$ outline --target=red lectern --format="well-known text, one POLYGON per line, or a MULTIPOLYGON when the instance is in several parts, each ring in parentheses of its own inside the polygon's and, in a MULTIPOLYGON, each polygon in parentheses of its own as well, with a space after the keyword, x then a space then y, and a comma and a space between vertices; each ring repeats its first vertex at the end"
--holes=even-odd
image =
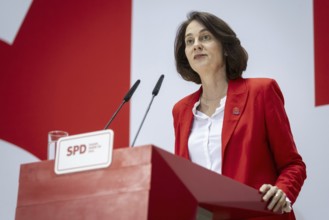
POLYGON ((182 220, 203 219, 240 219, 261 216, 272 215, 272 213, 266 210, 266 204, 261 201, 261 196, 257 190, 242 184, 231 179, 217 174, 154 146, 150 145, 132 148, 126 148, 114 150, 112 164, 107 168, 61 175, 54 174, 54 160, 21 165, 18 198, 15 220, 71 220, 80 219, 101 220, 106 219, 121 220, 159 220, 178 219, 182 220))

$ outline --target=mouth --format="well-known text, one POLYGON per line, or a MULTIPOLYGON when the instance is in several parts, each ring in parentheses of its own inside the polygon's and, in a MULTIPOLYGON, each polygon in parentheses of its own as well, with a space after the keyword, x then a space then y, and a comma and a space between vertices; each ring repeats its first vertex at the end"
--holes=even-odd
POLYGON ((193 58, 196 59, 194 60, 200 59, 206 56, 205 54, 196 54, 196 56, 195 54, 193 58))

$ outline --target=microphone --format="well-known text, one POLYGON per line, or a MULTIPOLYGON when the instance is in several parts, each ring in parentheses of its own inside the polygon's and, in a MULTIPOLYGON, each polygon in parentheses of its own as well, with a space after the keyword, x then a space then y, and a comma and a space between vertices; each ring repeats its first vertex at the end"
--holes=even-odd
POLYGON ((163 81, 164 77, 164 75, 162 74, 159 79, 155 87, 152 92, 153 97, 157 95, 159 91, 163 81))
POLYGON ((164 77, 163 73, 158 80, 152 92, 152 98, 145 113, 142 121, 137 132, 137 134, 136 134, 132 144, 131 143, 131 147, 134 147, 135 142, 138 136, 142 126, 149 111, 154 99, 158 94, 164 78, 164 77))
POLYGON ((108 122, 105 127, 104 130, 106 130, 109 126, 113 120, 116 116, 117 114, 125 103, 129 101, 132 96, 139 85, 140 84, 140 80, 138 79, 130 89, 125 96, 122 101, 122 102, 119 107, 108 122))

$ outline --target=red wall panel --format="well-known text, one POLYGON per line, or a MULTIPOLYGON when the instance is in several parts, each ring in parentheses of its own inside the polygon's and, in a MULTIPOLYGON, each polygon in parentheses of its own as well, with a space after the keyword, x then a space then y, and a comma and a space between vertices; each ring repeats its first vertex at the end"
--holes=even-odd
POLYGON ((314 45, 315 67, 315 105, 317 106, 329 104, 329 21, 329 1, 321 0, 314 0, 313 4, 314 16, 314 45))
MULTIPOLYGON (((0 91, 0 138, 15 144, 29 151, 41 159, 46 159, 47 141, 47 131, 59 129, 65 130, 72 134, 94 131, 103 129, 110 117, 116 109, 130 86, 130 57, 131 35, 131 0, 112 1, 108 0, 80 1, 76 0, 67 1, 49 0, 51 1, 34 0, 13 45, 8 45, 0 41, 0 66, 1 70, 0 91)), ((129 146, 129 102, 122 110, 110 126, 114 131, 115 135, 114 144, 115 148, 129 146)))

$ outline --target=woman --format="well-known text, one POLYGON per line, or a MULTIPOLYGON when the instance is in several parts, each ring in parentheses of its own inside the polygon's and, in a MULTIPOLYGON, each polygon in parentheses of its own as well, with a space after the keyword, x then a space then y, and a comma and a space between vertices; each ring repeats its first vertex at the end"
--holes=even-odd
POLYGON ((259 78, 249 79, 242 78, 242 72, 246 69, 248 56, 233 30, 222 20, 211 14, 203 12, 193 12, 188 15, 188 19, 182 23, 177 32, 175 43, 175 56, 177 72, 185 79, 201 85, 200 89, 184 98, 175 104, 173 111, 175 134, 175 154, 181 156, 209 169, 260 190, 263 195, 263 200, 268 203, 267 209, 284 214, 261 219, 295 219, 291 206, 295 201, 306 178, 306 167, 296 148, 287 116, 285 112, 283 96, 277 83, 272 79, 259 78))

